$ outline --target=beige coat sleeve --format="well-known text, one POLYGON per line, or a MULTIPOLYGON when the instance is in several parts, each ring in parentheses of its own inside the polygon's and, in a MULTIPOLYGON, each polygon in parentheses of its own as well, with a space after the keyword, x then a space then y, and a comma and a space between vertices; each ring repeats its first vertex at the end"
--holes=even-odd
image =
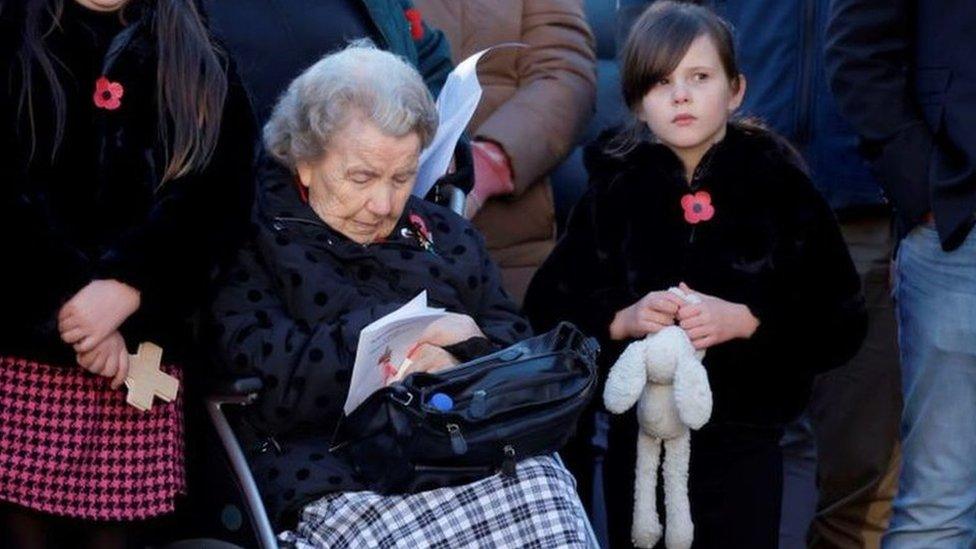
POLYGON ((596 91, 594 39, 585 19, 581 0, 524 0, 522 18, 522 41, 528 45, 517 61, 519 84, 517 92, 493 112, 474 133, 475 137, 494 141, 501 145, 511 160, 516 195, 520 194, 532 183, 544 176, 566 156, 592 116, 596 91))

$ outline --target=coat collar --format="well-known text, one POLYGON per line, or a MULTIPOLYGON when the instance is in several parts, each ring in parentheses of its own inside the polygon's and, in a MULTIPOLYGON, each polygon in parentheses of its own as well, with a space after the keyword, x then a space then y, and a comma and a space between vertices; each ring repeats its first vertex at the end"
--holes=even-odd
MULTIPOLYGON (((687 189, 683 164, 674 152, 665 145, 642 140, 637 146, 623 154, 609 153, 621 133, 621 128, 614 128, 603 133, 585 149, 585 161, 587 169, 596 181, 613 181, 619 174, 629 173, 672 181, 687 189)), ((776 162, 783 161, 802 166, 802 161, 784 139, 767 130, 751 124, 733 122, 728 124, 725 137, 707 151, 694 175, 692 189, 703 180, 711 179, 716 172, 734 173, 738 165, 767 158, 776 162)))
MULTIPOLYGON (((277 231, 290 229, 318 242, 324 242, 334 249, 362 251, 369 247, 353 241, 324 222, 308 204, 302 200, 294 175, 268 155, 263 152, 258 173, 258 189, 254 215, 277 231)), ((436 253, 436 238, 433 234, 433 224, 427 203, 412 195, 408 200, 395 227, 388 236, 377 244, 385 243, 402 244, 427 250, 436 253)))

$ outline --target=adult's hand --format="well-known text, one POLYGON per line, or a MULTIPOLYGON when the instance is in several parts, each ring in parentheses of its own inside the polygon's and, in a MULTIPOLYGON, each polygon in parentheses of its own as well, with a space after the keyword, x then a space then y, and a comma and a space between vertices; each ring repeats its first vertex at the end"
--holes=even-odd
POLYGON ((417 372, 425 372, 432 373, 453 367, 460 363, 458 359, 439 346, 423 343, 413 348, 406 358, 405 363, 394 377, 389 380, 389 383, 398 381, 411 374, 417 372))
POLYGON ((665 327, 674 325, 677 312, 684 302, 679 296, 667 291, 655 291, 649 293, 630 306, 617 312, 609 328, 611 339, 618 340, 643 337, 650 333, 656 333, 665 327))
POLYGON ((430 344, 439 347, 445 347, 456 344, 474 337, 486 337, 471 316, 455 313, 447 313, 446 315, 430 324, 418 338, 416 345, 430 344))
POLYGON ((76 353, 81 354, 89 352, 104 340, 113 332, 132 314, 140 307, 140 294, 138 290, 116 280, 94 280, 74 295, 61 309, 58 316, 58 326, 62 340, 73 347, 76 353))
POLYGON ((679 288, 686 293, 699 295, 701 303, 685 303, 678 310, 677 317, 680 327, 685 330, 696 349, 704 349, 737 338, 750 338, 759 325, 759 321, 746 305, 727 301, 717 297, 694 291, 682 282, 679 288))
POLYGON ((112 378, 111 387, 116 390, 125 380, 128 372, 129 362, 129 355, 123 338, 119 332, 115 331, 98 344, 90 351, 77 354, 76 359, 79 365, 86 370, 101 376, 112 378))

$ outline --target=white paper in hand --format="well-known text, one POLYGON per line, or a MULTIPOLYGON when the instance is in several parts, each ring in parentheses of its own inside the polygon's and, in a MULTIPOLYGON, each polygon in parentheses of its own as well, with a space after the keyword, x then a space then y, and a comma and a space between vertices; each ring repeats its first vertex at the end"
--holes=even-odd
POLYGON ((436 102, 439 118, 438 129, 431 143, 420 155, 417 177, 413 192, 415 196, 424 197, 438 179, 446 173, 454 154, 455 146, 473 116, 482 95, 482 89, 477 77, 477 63, 486 54, 497 49, 507 47, 527 47, 523 44, 507 43, 488 48, 472 55, 463 61, 449 74, 436 102))
POLYGON ((403 362, 409 349, 429 325, 446 314, 444 309, 427 307, 426 290, 402 307, 365 327, 360 333, 356 356, 344 410, 347 415, 366 399, 369 395, 385 386, 388 380, 396 375, 398 366, 403 362))

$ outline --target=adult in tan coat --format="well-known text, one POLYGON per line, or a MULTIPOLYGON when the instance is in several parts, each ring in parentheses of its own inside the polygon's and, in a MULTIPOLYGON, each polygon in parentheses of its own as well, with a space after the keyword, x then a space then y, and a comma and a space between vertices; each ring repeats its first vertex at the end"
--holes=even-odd
POLYGON ((532 275, 553 248, 555 237, 553 196, 547 175, 569 153, 592 115, 596 93, 594 40, 583 13, 582 0, 414 0, 425 22, 443 31, 448 38, 455 63, 487 47, 508 42, 524 43, 527 48, 507 48, 492 53, 480 62, 478 72, 485 92, 468 128, 475 162, 475 185, 467 204, 467 214, 485 235, 490 253, 501 267, 505 289, 520 303, 532 275))

